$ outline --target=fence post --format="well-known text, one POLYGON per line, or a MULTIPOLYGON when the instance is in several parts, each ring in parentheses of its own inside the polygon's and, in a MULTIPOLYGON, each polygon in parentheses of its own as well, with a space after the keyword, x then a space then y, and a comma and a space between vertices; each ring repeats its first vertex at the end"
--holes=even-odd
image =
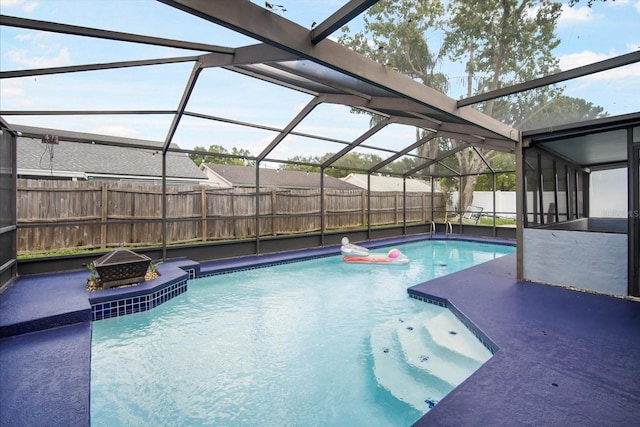
POLYGON ((272 225, 271 223, 272 231, 272 235, 275 236, 277 235, 277 221, 276 217, 277 211, 277 196, 276 189, 272 189, 271 193, 272 217, 272 225))
POLYGON ((107 182, 101 184, 101 231, 100 242, 101 248, 106 248, 107 244, 107 226, 106 222, 108 217, 108 195, 107 182))
POLYGON ((421 193, 422 211, 422 222, 426 222, 427 221, 426 212, 426 193, 422 192, 424 193, 421 193))
POLYGON ((327 192, 326 188, 324 188, 321 195, 322 199, 322 211, 321 213, 322 217, 322 221, 324 225, 324 229, 322 231, 324 232, 326 229, 328 224, 327 220, 328 220, 327 214, 328 208, 327 203, 328 199, 327 192))
POLYGON ((361 190, 361 201, 362 199, 361 208, 361 213, 362 211, 361 220, 361 224, 363 227, 366 223, 366 213, 367 199, 365 190, 361 190))
POLYGON ((232 189, 230 193, 231 195, 231 216, 233 237, 238 239, 237 224, 235 212, 235 201, 237 196, 236 189, 232 189))
POLYGON ((399 205, 398 200, 399 195, 396 191, 394 194, 394 216, 395 224, 397 224, 399 223, 398 212, 399 205))
POLYGON ((202 241, 206 243, 208 234, 207 225, 208 208, 206 188, 203 186, 201 189, 201 206, 202 228, 202 241))

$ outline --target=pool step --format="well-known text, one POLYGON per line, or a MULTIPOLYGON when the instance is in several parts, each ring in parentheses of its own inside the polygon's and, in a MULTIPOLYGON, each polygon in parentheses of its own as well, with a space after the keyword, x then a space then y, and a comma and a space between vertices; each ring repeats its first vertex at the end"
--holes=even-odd
POLYGON ((429 372, 418 372, 406 362, 405 355, 397 339, 396 334, 398 327, 398 319, 379 325, 371 331, 371 347, 373 358, 373 368, 378 384, 390 392, 395 398, 408 404, 421 412, 427 412, 434 405, 428 402, 437 402, 449 391, 444 388, 437 388, 438 381, 431 381, 435 385, 429 385, 429 372))
POLYGON ((461 343, 461 341, 478 341, 473 335, 468 335, 469 331, 459 323, 457 319, 449 319, 453 314, 447 312, 428 319, 419 316, 409 321, 404 322, 406 326, 401 328, 396 331, 398 341, 408 364, 418 369, 423 370, 455 387, 470 376, 483 363, 491 357, 491 353, 479 342, 482 349, 477 349, 472 343, 461 343), (437 340, 431 333, 435 330, 440 335, 437 340), (442 331, 438 329, 447 326, 442 331), (438 328, 433 328, 436 324, 438 328))
POLYGON ((491 357, 491 353, 475 336, 471 331, 462 324, 452 312, 447 310, 431 318, 424 322, 424 327, 437 345, 463 356, 474 360, 483 363, 491 357))
POLYGON ((393 319, 374 328, 371 335, 371 349, 374 361, 374 374, 379 384, 398 399, 425 413, 440 399, 468 377, 492 355, 452 313, 447 311, 439 314, 421 313, 404 318, 393 319))

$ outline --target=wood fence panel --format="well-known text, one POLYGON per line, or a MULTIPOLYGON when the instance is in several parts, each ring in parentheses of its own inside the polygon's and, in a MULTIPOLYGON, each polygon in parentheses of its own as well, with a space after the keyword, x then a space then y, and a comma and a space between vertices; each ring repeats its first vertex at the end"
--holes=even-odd
POLYGON ((406 202, 406 222, 413 222, 424 221, 423 200, 424 200, 423 193, 407 193, 405 198, 406 202))
MULTIPOLYGON (((73 248, 90 248, 145 245, 159 245, 162 241, 162 188, 156 185, 115 182, 32 180, 19 179, 18 184, 18 253, 50 251, 73 248)), ((199 186, 171 186, 167 187, 167 209, 166 242, 174 243, 244 238, 256 238, 256 193, 254 189, 241 188, 230 190, 211 189, 199 186)), ((261 189, 258 195, 260 202, 260 236, 319 231, 321 224, 321 215, 325 215, 325 229, 350 229, 366 226, 367 215, 366 190, 328 190, 322 195, 319 190, 261 189), (321 212, 322 196, 325 211, 321 212)), ((435 206, 431 206, 431 194, 387 192, 371 192, 371 226, 402 223, 403 218, 403 203, 407 203, 406 222, 430 221, 432 209, 436 211, 444 209, 444 194, 436 193, 433 198, 435 206)))
POLYGON ((18 246, 20 252, 34 252, 56 250, 69 247, 89 248, 99 246, 100 242, 100 227, 86 223, 100 221, 101 215, 101 188, 99 183, 90 183, 87 187, 73 181, 62 181, 30 180, 20 179, 18 185, 19 189, 17 198, 18 224, 25 225, 53 224, 59 222, 73 222, 73 225, 62 225, 54 227, 18 228, 18 246))
POLYGON ((325 190, 326 196, 326 212, 327 214, 325 228, 330 229, 346 228, 344 229, 355 228, 361 226, 362 222, 361 190, 325 190))
MULTIPOLYGON (((111 183, 108 187, 108 191, 107 230, 107 246, 120 246, 126 244, 137 244, 132 237, 134 224, 132 223, 127 224, 119 222, 113 222, 110 220, 123 221, 127 221, 133 218, 132 215, 136 213, 133 207, 135 194, 134 193, 111 183)), ((141 187, 140 191, 145 191, 141 187)))
POLYGON ((207 232, 206 236, 207 240, 222 240, 231 239, 236 237, 235 225, 236 221, 223 219, 224 220, 214 219, 210 217, 233 217, 235 212, 234 207, 234 197, 233 193, 229 191, 211 190, 206 190, 205 195, 206 199, 204 203, 206 207, 205 215, 207 219, 206 224, 207 232))
POLYGON ((313 189, 311 190, 294 190, 290 191, 284 190, 277 192, 275 213, 276 217, 274 222, 275 226, 274 234, 308 232, 320 230, 320 190, 313 189))
POLYGON ((398 211, 397 192, 371 192, 371 222, 372 226, 395 224, 398 216, 398 211))
MULTIPOLYGON (((198 186, 192 187, 173 187, 168 189, 167 206, 167 228, 168 232, 167 241, 171 243, 178 243, 195 241, 200 239, 202 235, 202 194, 198 186)), ((161 208, 162 198, 160 193, 159 204, 160 202, 159 210, 161 213, 161 208)))

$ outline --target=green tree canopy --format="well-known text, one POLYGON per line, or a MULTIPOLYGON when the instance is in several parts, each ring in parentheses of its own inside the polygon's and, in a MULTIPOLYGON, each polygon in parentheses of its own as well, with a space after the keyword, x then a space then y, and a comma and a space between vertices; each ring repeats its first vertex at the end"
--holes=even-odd
POLYGON ((203 152, 207 151, 211 153, 206 155, 193 153, 188 155, 198 166, 203 163, 224 164, 243 166, 254 166, 255 162, 246 159, 251 156, 249 151, 245 149, 240 149, 233 147, 230 151, 220 145, 211 145, 208 150, 203 147, 199 146, 194 147, 194 150, 203 152))
MULTIPOLYGON (((496 172, 496 191, 516 191, 515 161, 515 157, 513 154, 500 152, 493 156, 490 165, 496 172)), ((478 176, 476 184, 475 190, 480 191, 493 191, 493 174, 483 174, 478 176)))
POLYGON ((510 111, 520 108, 524 111, 520 115, 519 130, 537 129, 569 123, 591 120, 608 116, 608 114, 603 108, 583 99, 565 96, 560 95, 544 104, 536 105, 536 109, 532 109, 526 106, 516 105, 511 106, 510 111))
POLYGON ((400 1, 382 0, 370 7, 363 16, 364 30, 354 35, 349 35, 349 26, 343 27, 343 33, 339 38, 340 43, 382 64, 395 68, 402 73, 425 84, 443 92, 447 92, 448 80, 444 74, 436 72, 436 66, 442 60, 443 52, 439 50, 434 51, 428 42, 428 33, 440 27, 445 10, 441 0, 404 0, 400 1))
MULTIPOLYGON (((333 164, 336 168, 330 167, 325 169, 323 173, 338 178, 346 177, 351 172, 361 173, 365 172, 372 166, 379 163, 383 160, 380 156, 363 153, 352 152, 346 154, 333 164)), ((327 153, 321 156, 295 156, 289 159, 291 162, 307 163, 305 164, 287 164, 283 165, 283 169, 288 170, 294 170, 314 172, 319 172, 319 167, 307 165, 310 164, 323 164, 336 153, 327 153)))
MULTIPOLYGON (((447 57, 453 61, 465 63, 467 96, 492 91, 559 71, 558 61, 553 52, 560 42, 556 35, 556 27, 561 11, 561 3, 551 0, 506 0, 496 1, 474 0, 381 0, 363 14, 364 30, 351 35, 347 26, 339 38, 340 43, 376 61, 444 93, 448 91, 450 77, 441 71, 442 61, 447 57)), ((563 87, 545 86, 477 104, 474 107, 512 126, 522 129, 530 129, 574 121, 579 121, 607 116, 603 109, 582 99, 563 96, 563 87)), ((458 150, 463 142, 445 138, 436 138, 417 150, 418 158, 406 157, 387 166, 384 171, 403 173, 428 159, 434 159, 451 149, 456 153, 421 171, 423 175, 450 174, 454 178, 443 178, 444 182, 460 187, 460 205, 462 209, 470 204, 473 191, 478 181, 481 188, 493 188, 492 175, 478 175, 486 169, 486 164, 471 147, 458 150), (460 181, 455 175, 466 177, 460 181)), ((377 156, 370 156, 351 153, 337 162, 336 166, 365 170, 381 159, 377 156)), ((514 156, 487 150, 481 150, 485 160, 498 170, 507 170, 497 164, 514 156)), ((504 173, 497 176, 497 189, 507 190, 513 188, 515 181, 514 173, 504 173)), ((322 163, 333 154, 300 159, 313 163, 322 163)), ((330 169, 325 172, 337 176, 345 176, 349 170, 330 169)), ((416 140, 424 136, 426 132, 416 129, 416 140)), ((371 127, 381 119, 372 114, 371 127)), ((595 2, 604 0, 586 0, 589 7, 595 2)), ((571 0, 571 6, 581 0, 571 0)))
MULTIPOLYGON (((447 3, 446 12, 441 0, 383 0, 368 9, 363 18, 364 26, 362 31, 354 35, 343 34, 339 39, 341 43, 381 63, 395 68, 406 75, 443 92, 447 91, 449 78, 439 68, 445 56, 456 62, 464 61, 467 77, 467 96, 494 90, 559 71, 558 61, 553 52, 560 42, 555 31, 562 4, 551 0, 503 0, 499 1, 471 0, 452 0, 447 3), (437 33, 443 31, 444 41, 437 33)), ((583 101, 561 96, 562 88, 551 86, 535 89, 479 104, 474 107, 510 125, 531 128, 562 116, 565 112, 576 117, 591 117, 603 113, 601 109, 583 101)), ((470 149, 463 149, 456 152, 454 157, 458 164, 455 168, 461 175, 470 175, 462 181, 461 206, 469 205, 478 175, 487 165, 470 149)), ((442 138, 439 143, 430 143, 418 150, 418 155, 427 158, 436 158, 439 152, 458 148, 461 142, 442 138)), ((485 159, 491 161, 495 153, 484 152, 485 159)), ((423 172, 435 171, 435 166, 423 172)))

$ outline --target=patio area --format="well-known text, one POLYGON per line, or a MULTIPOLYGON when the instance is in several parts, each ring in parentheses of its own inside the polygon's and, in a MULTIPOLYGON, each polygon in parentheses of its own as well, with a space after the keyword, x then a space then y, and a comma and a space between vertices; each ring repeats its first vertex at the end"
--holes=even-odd
MULTIPOLYGON (((495 355, 472 376, 437 404, 417 425, 469 426, 558 425, 573 426, 634 425, 640 411, 640 373, 635 365, 640 349, 640 338, 635 330, 640 318, 640 302, 516 280, 516 255, 512 254, 478 266, 412 287, 408 291, 411 296, 447 301, 499 348, 495 355)), ((0 366, 3 386, 0 392, 0 424, 23 425, 89 425, 91 309, 84 287, 86 271, 20 278, 0 296, 0 366), (45 285, 49 292, 41 292, 45 285)), ((214 262, 200 265, 200 273, 247 266, 258 262, 285 262, 301 256, 324 256, 339 251, 335 246, 320 249, 214 262)), ((165 278, 179 276, 182 261, 164 263, 159 269, 165 278)))
POLYGON ((416 425, 423 426, 488 426, 540 425, 553 426, 634 426, 640 414, 640 372, 637 368, 637 356, 640 352, 640 337, 637 333, 637 326, 640 321, 640 302, 535 283, 515 281, 515 253, 481 265, 410 288, 410 294, 424 294, 446 299, 468 318, 499 347, 499 351, 471 377, 447 396, 416 425))
POLYGON ((640 417, 640 118, 637 99, 640 53, 634 36, 640 9, 637 2, 592 1, 543 2, 515 7, 517 2, 382 2, 375 0, 332 2, 297 1, 285 6, 247 0, 164 0, 120 3, 118 8, 99 0, 61 0, 34 5, 3 0, 0 18, 2 105, 0 117, 0 426, 90 426, 92 321, 150 309, 186 291, 189 279, 215 272, 338 254, 341 235, 371 247, 428 238, 510 240, 518 253, 408 288, 406 296, 447 306, 495 351, 494 356, 415 424, 419 426, 636 426, 640 417), (121 246, 135 248, 161 263, 161 278, 130 288, 113 288, 92 296, 84 290, 88 271, 77 271, 97 253, 121 246), (242 167, 248 180, 212 175, 218 165, 242 167), (345 187, 353 174, 362 176, 361 186, 334 191, 332 180, 345 187), (377 179, 395 180, 394 189, 378 188, 377 179), (513 203, 499 203, 508 192, 513 203))

